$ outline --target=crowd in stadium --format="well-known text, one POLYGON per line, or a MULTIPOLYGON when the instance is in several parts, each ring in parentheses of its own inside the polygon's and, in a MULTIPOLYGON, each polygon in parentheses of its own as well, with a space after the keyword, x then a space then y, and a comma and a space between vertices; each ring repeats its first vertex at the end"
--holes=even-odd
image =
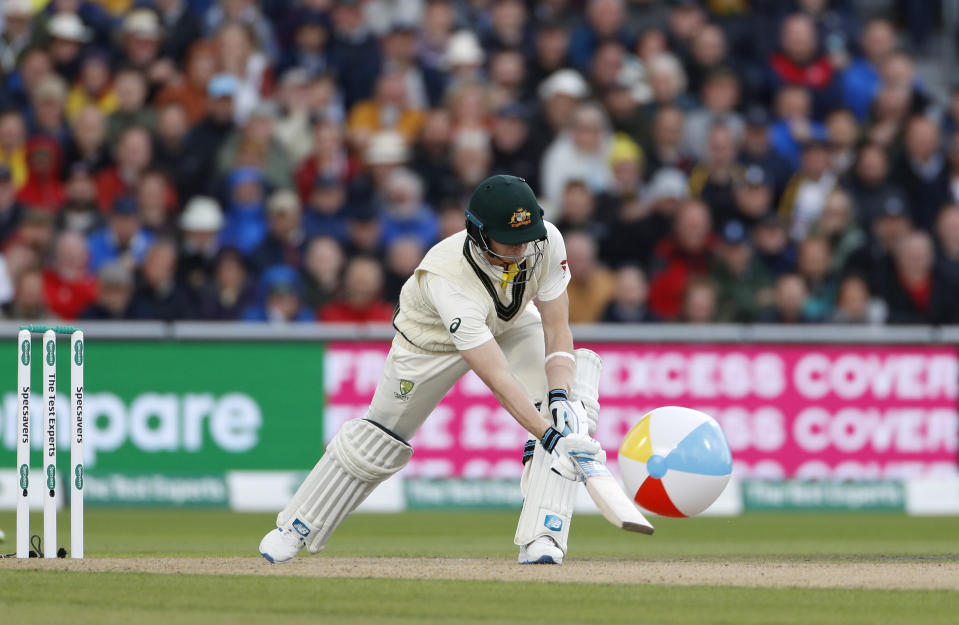
POLYGON ((959 313, 959 94, 943 100, 917 78, 914 56, 931 29, 930 3, 907 2, 909 32, 886 15, 866 16, 849 0, 49 0, 2 0, 0 58, 0 303, 7 318, 310 321, 389 321, 401 286, 430 245, 463 228, 465 207, 476 184, 493 173, 525 177, 565 237, 573 280, 569 287, 572 322, 957 323, 959 313))

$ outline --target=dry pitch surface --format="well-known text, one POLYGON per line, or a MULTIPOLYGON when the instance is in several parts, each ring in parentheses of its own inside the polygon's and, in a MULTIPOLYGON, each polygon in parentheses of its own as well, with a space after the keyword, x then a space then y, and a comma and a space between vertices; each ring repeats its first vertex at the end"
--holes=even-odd
POLYGON ((352 558, 313 556, 282 565, 271 565, 259 558, 93 558, 81 561, 65 560, 0 561, 0 569, 25 569, 75 571, 253 575, 310 577, 369 578, 593 583, 600 584, 647 584, 817 588, 906 589, 913 590, 959 590, 959 562, 908 560, 857 562, 738 561, 726 562, 683 560, 632 561, 572 560, 561 566, 522 566, 501 559, 395 558, 352 558))

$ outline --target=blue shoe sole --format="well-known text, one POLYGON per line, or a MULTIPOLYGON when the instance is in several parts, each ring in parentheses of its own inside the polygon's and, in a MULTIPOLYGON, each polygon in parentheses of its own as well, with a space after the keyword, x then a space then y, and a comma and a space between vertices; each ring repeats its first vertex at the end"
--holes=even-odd
POLYGON ((261 555, 268 561, 272 564, 276 564, 273 558, 269 555, 265 553, 261 552, 261 555))
POLYGON ((545 555, 534 561, 530 561, 519 563, 524 565, 547 564, 557 564, 551 556, 545 555))

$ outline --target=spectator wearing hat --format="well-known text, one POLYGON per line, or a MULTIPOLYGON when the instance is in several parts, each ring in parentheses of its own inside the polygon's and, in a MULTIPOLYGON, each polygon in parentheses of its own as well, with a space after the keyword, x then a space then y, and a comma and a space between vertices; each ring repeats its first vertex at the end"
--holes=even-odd
POLYGON ((5 165, 0 164, 0 247, 3 247, 8 240, 18 229, 24 208, 17 200, 17 195, 10 168, 5 165))
POLYGON ((795 240, 801 240, 807 235, 812 225, 819 219, 829 193, 837 188, 837 176, 830 168, 829 154, 825 143, 818 141, 812 141, 804 146, 801 166, 788 183, 779 204, 779 214, 789 224, 790 236, 795 240))
POLYGON ((130 319, 130 309, 134 288, 133 272, 127 264, 120 262, 110 262, 103 265, 98 272, 98 290, 96 298, 80 315, 79 319, 88 320, 123 320, 130 319))
POLYGON ((786 227, 780 218, 776 214, 772 213, 758 221, 752 229, 752 241, 755 255, 763 264, 769 273, 776 277, 795 270, 796 262, 796 250, 794 244, 790 241, 786 227))
POLYGON ((717 318, 722 321, 742 323, 754 322, 759 316, 762 310, 772 303, 772 276, 761 261, 754 255, 746 225, 737 221, 729 221, 722 230, 720 243, 710 274, 718 290, 717 318))
POLYGON ((112 73, 109 56, 105 51, 95 50, 85 54, 80 65, 78 79, 70 89, 66 100, 65 112, 69 121, 74 122, 81 110, 89 106, 95 107, 106 116, 112 113, 118 108, 118 99, 113 84, 112 73))
POLYGON ((358 256, 348 261, 344 273, 340 294, 321 308, 316 317, 323 322, 332 323, 342 322, 357 323, 388 322, 392 320, 394 307, 381 298, 384 285, 383 271, 379 262, 373 258, 358 256))
MULTIPOLYGON (((157 62, 160 58, 161 48, 165 33, 158 14, 154 10, 146 8, 138 8, 132 10, 125 15, 119 29, 119 51, 122 55, 125 63, 140 72, 151 74, 151 80, 160 73, 157 62)), ((169 63, 164 71, 167 75, 175 69, 169 63)))
POLYGON ((129 128, 136 126, 142 127, 151 132, 156 128, 156 115, 152 106, 147 103, 148 89, 147 79, 144 74, 137 70, 129 67, 117 72, 114 79, 114 87, 117 97, 117 108, 108 116, 107 127, 107 142, 110 147, 114 146, 123 132, 129 128))
POLYGON ((47 48, 50 54, 56 73, 69 82, 73 82, 78 73, 84 45, 90 42, 92 36, 90 31, 77 14, 69 12, 59 12, 52 15, 46 24, 49 41, 47 48))
POLYGON ((327 16, 321 13, 312 11, 303 13, 299 21, 294 25, 291 39, 289 44, 284 46, 276 67, 276 74, 281 75, 290 70, 296 68, 301 69, 311 75, 319 75, 329 70, 329 55, 328 48, 332 28, 327 16))
POLYGON ((62 164, 62 153, 58 143, 48 136, 40 135, 28 140, 26 147, 26 158, 28 166, 28 177, 26 182, 19 190, 17 197, 18 201, 27 207, 55 213, 61 209, 65 199, 65 191, 60 179, 62 164))
POLYGON ((252 267, 260 271, 270 266, 284 264, 293 267, 299 267, 306 240, 305 232, 302 226, 301 205, 296 193, 286 188, 272 192, 266 203, 267 217, 267 233, 250 257, 252 267))
POLYGON ((486 54, 474 33, 468 30, 459 30, 449 37, 444 58, 445 72, 447 76, 447 84, 445 90, 447 97, 460 85, 474 82, 483 79, 483 66, 486 59, 486 54))
POLYGON ((227 179, 227 194, 228 198, 225 225, 222 235, 222 245, 236 248, 247 258, 251 255, 266 235, 267 227, 265 216, 266 191, 263 176, 259 169, 252 167, 240 167, 233 171, 227 179))
POLYGON ((894 271, 884 280, 881 293, 888 307, 887 322, 892 324, 953 323, 959 320, 959 290, 935 267, 935 255, 932 239, 927 232, 915 231, 898 240, 893 249, 894 271))
POLYGON ((346 259, 341 244, 331 237, 321 236, 310 239, 306 247, 301 268, 301 275, 304 287, 304 302, 311 309, 318 310, 329 301, 338 290, 346 259))
POLYGON ((160 52, 161 57, 171 59, 178 68, 183 64, 192 45, 202 37, 202 23, 199 17, 188 0, 152 0, 160 19, 160 27, 165 35, 162 41, 160 52))
POLYGON ((30 136, 44 135, 53 139, 60 145, 65 145, 69 137, 69 130, 64 113, 67 94, 67 87, 62 78, 55 74, 49 74, 39 80, 31 92, 30 103, 30 108, 27 114, 27 121, 30 136))
POLYGON ((369 136, 378 131, 391 129, 400 133, 407 142, 412 142, 418 134, 424 119, 423 112, 410 107, 406 94, 406 84, 404 75, 398 71, 387 70, 380 75, 377 81, 374 97, 359 102, 350 109, 347 125, 353 141, 360 145, 366 145, 369 136))
POLYGON ((931 232, 938 210, 950 200, 949 178, 950 179, 949 165, 940 147, 941 129, 936 122, 926 116, 914 116, 908 122, 904 138, 904 153, 895 171, 894 177, 906 194, 908 209, 916 226, 931 232))
POLYGON ((620 133, 615 133, 613 138, 609 155, 609 163, 613 178, 613 183, 610 189, 597 197, 599 218, 607 222, 616 214, 622 202, 637 199, 641 196, 643 189, 643 171, 645 163, 643 149, 627 135, 620 133))
POLYGON ((682 142, 685 114, 678 106, 667 105, 658 108, 652 119, 651 141, 647 155, 647 165, 645 173, 648 180, 661 168, 670 168, 677 169, 688 175, 695 163, 683 149, 682 142))
POLYGON ((772 184, 762 167, 755 165, 750 165, 741 170, 741 174, 734 182, 733 195, 734 203, 733 219, 740 222, 749 229, 766 216, 774 212, 772 184))
POLYGON ((177 280, 177 249, 173 240, 159 239, 149 249, 140 268, 136 289, 131 304, 130 316, 134 319, 143 320, 159 320, 168 321, 197 318, 196 307, 185 285, 177 280))
POLYGON ((122 196, 115 201, 107 225, 91 234, 88 238, 90 259, 89 264, 91 270, 97 272, 105 263, 120 262, 132 270, 140 265, 153 241, 153 236, 142 227, 134 197, 122 196))
POLYGON ((609 167, 608 156, 612 139, 607 118, 600 107, 586 103, 575 110, 564 132, 550 145, 544 156, 541 169, 542 194, 551 205, 556 206, 560 203, 563 190, 569 180, 575 178, 583 180, 593 193, 600 193, 612 187, 612 175, 609 167))
POLYGON ((190 199, 179 219, 180 240, 179 245, 178 280, 189 288, 193 294, 202 294, 212 279, 220 251, 220 234, 225 224, 218 201, 201 195, 190 199))
POLYGON ((238 320, 249 309, 255 305, 256 295, 248 268, 241 254, 235 248, 222 248, 217 254, 212 273, 212 281, 203 289, 199 306, 200 317, 207 320, 238 320))
POLYGON ((89 271, 89 253, 87 243, 81 234, 73 232, 65 232, 58 237, 55 244, 52 264, 43 274, 43 279, 46 307, 59 318, 69 320, 75 319, 95 300, 97 293, 97 279, 89 271))
POLYGON ((303 216, 303 226, 308 239, 320 236, 332 237, 341 244, 345 244, 348 238, 348 220, 347 191, 345 185, 335 178, 319 176, 316 180, 307 198, 303 216))
POLYGON ((606 323, 646 323, 655 322, 660 320, 647 308, 648 286, 645 274, 641 268, 635 265, 624 265, 616 271, 616 284, 614 297, 607 307, 600 321, 606 323))
POLYGON ((769 142, 769 115, 763 107, 753 106, 747 111, 744 120, 743 141, 739 151, 739 159, 742 164, 748 167, 754 165, 761 167, 768 178, 768 183, 773 193, 773 199, 778 198, 782 193, 793 172, 793 167, 786 158, 773 149, 769 142))
POLYGON ((544 154, 547 148, 557 135, 567 126, 577 107, 589 94, 589 87, 581 75, 573 69, 561 69, 539 84, 537 91, 541 104, 531 123, 530 137, 533 142, 533 151, 539 157, 544 154))
POLYGON ((743 167, 738 163, 737 144, 733 129, 718 123, 710 129, 708 137, 708 158, 694 167, 689 176, 691 196, 702 200, 709 208, 714 222, 718 228, 723 228, 726 222, 736 217, 737 210, 735 196, 736 182, 743 177, 743 167))
POLYGON ((650 294, 650 309, 663 319, 673 320, 677 318, 682 307, 683 293, 689 280, 694 277, 704 275, 708 272, 714 258, 715 238, 708 209, 701 201, 689 200, 680 206, 676 214, 673 233, 658 242, 653 251, 650 294))
POLYGON ((19 189, 26 181, 28 176, 28 165, 26 155, 27 129, 23 115, 18 111, 14 110, 0 111, 0 165, 7 168, 15 189, 19 189))
POLYGON ((237 79, 229 74, 216 74, 207 84, 208 110, 206 117, 193 127, 184 139, 183 158, 180 164, 178 179, 184 196, 190 197, 211 189, 211 184, 216 167, 216 156, 224 143, 235 129, 234 119, 234 98, 239 87, 237 79))
POLYGON ((131 126, 123 131, 117 140, 114 151, 114 165, 99 172, 96 177, 98 203, 103 213, 109 213, 119 197, 133 194, 140 177, 151 164, 153 145, 149 130, 139 126, 131 126))
POLYGON ((385 193, 386 184, 392 172, 406 164, 410 157, 408 145, 400 134, 394 131, 379 131, 372 136, 364 152, 364 161, 367 171, 363 176, 357 178, 352 181, 352 195, 351 202, 374 202, 380 200, 385 193))
POLYGON ((296 270, 286 265, 277 265, 268 268, 261 274, 258 289, 258 303, 244 310, 240 318, 245 321, 264 321, 272 323, 308 322, 313 320, 315 314, 302 303, 302 283, 296 270))
POLYGON ((0 76, 11 74, 16 68, 20 54, 28 47, 32 37, 32 26, 33 4, 31 0, 5 0, 3 7, 3 24, 0 33, 0 76))

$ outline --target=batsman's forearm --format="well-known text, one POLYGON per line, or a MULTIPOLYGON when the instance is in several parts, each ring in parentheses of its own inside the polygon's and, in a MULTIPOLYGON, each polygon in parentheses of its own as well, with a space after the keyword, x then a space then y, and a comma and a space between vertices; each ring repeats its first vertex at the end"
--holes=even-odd
POLYGON ((538 439, 542 438, 549 425, 543 418, 517 382, 513 379, 512 375, 507 372, 504 377, 489 385, 494 395, 499 402, 511 415, 521 425, 538 439))
MULTIPOLYGON (((575 362, 569 358, 564 356, 551 357, 546 363, 545 370, 549 389, 563 389, 569 392, 572 387, 576 369, 575 362)), ((551 331, 545 328, 546 355, 556 353, 573 354, 573 338, 568 325, 564 324, 561 328, 551 331)))

